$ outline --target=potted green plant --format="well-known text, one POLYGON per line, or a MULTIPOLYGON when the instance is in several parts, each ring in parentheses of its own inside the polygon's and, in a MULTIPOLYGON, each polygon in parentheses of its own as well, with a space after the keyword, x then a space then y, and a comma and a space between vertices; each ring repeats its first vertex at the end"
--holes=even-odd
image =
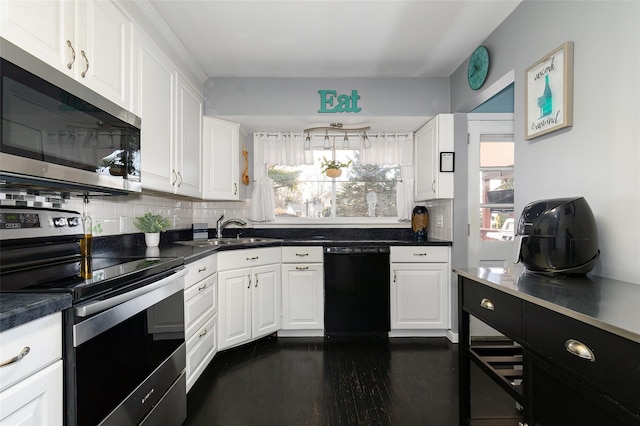
POLYGON ((148 212, 142 216, 134 218, 134 226, 145 234, 145 242, 148 247, 156 247, 159 245, 160 233, 165 231, 171 227, 171 223, 168 218, 148 212))
POLYGON ((329 160, 324 156, 320 162, 321 172, 326 174, 329 177, 335 178, 341 176, 342 172, 341 169, 347 167, 352 163, 352 159, 345 163, 335 160, 329 160))

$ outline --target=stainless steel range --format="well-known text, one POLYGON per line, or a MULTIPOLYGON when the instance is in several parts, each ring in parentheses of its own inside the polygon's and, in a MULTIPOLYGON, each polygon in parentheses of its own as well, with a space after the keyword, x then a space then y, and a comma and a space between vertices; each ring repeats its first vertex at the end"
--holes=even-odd
POLYGON ((3 207, 0 211, 0 292, 66 292, 72 295, 73 306, 63 313, 64 325, 65 407, 67 425, 181 424, 186 417, 186 383, 185 378, 186 356, 184 334, 184 303, 183 298, 185 269, 181 258, 81 257, 79 243, 82 236, 81 216, 77 212, 47 209, 3 207))

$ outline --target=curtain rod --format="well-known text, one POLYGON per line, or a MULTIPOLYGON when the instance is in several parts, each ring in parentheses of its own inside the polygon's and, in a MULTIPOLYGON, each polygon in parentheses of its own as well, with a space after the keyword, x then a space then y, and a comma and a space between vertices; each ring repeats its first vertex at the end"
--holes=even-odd
MULTIPOLYGON (((253 134, 268 136, 290 135, 304 137, 306 131, 302 132, 274 132, 258 131, 253 134)), ((400 133, 396 132, 375 132, 373 133, 367 133, 367 137, 377 137, 381 135, 388 136, 403 136, 408 137, 412 135, 412 132, 404 132, 400 133)), ((348 130, 340 130, 334 129, 333 132, 329 129, 328 132, 329 136, 340 136, 346 134, 356 134, 360 135, 360 132, 352 132, 352 133, 348 130)), ((318 133, 313 136, 325 136, 325 133, 318 133)))

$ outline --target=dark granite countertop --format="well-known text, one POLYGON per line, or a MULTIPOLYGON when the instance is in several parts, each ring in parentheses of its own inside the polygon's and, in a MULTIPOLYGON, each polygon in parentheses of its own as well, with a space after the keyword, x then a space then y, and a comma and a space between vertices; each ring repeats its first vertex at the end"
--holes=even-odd
POLYGON ((640 285, 591 275, 583 276, 550 276, 526 272, 520 265, 512 268, 454 268, 453 271, 459 275, 564 315, 633 341, 640 343, 640 285))
POLYGON ((48 315, 71 307, 71 295, 64 293, 2 293, 0 296, 0 331, 12 328, 48 315))
MULTIPOLYGON (((219 251, 235 250, 253 248, 306 245, 307 246, 344 246, 367 245, 418 246, 451 246, 451 242, 433 239, 415 240, 407 229, 348 228, 336 229, 323 229, 320 235, 318 229, 304 229, 252 229, 242 233, 242 237, 262 237, 276 240, 258 243, 204 247, 194 247, 174 243, 178 241, 189 240, 191 236, 189 232, 182 231, 161 237, 161 246, 154 248, 148 248, 144 246, 142 234, 131 234, 94 239, 93 256, 98 257, 182 257, 187 264, 203 258, 219 251)), ((54 312, 63 310, 71 306, 71 297, 66 294, 22 293, 1 293, 0 298, 0 330, 11 328, 54 312)), ((235 234, 228 234, 224 237, 235 237, 235 234)))

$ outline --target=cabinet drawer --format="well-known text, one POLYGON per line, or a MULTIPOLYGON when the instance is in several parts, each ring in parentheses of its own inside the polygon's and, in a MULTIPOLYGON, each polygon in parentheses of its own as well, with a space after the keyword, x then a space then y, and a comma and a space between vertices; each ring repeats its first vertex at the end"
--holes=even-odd
POLYGON ((463 308, 468 312, 510 338, 517 340, 521 343, 523 338, 522 313, 522 300, 487 286, 465 278, 462 285, 463 299, 463 308))
POLYGON ((442 262, 449 262, 449 247, 437 246, 390 246, 390 262, 407 263, 419 263, 442 262))
POLYGON ((63 425, 63 364, 61 359, 51 365, 39 371, 0 393, 0 425, 63 425))
POLYGON ((0 333, 0 363, 7 361, 29 348, 27 354, 18 361, 0 368, 0 390, 3 390, 45 366, 57 360, 62 358, 62 314, 58 312, 7 330, 0 333))
POLYGON ((187 340, 186 347, 186 354, 187 390, 189 390, 193 384, 207 366, 215 354, 216 350, 217 336, 217 315, 208 320, 191 338, 187 340))
POLYGON ((218 267, 220 271, 227 270, 241 269, 243 268, 261 266, 271 264, 279 264, 281 261, 281 247, 275 247, 271 248, 242 249, 226 251, 218 253, 218 267))
POLYGON ((640 359, 640 344, 631 341, 539 306, 525 302, 527 342, 530 346, 555 362, 563 368, 579 375, 582 380, 589 381, 600 390, 627 407, 640 416, 640 369, 637 364, 640 359), (593 353, 593 361, 573 354, 569 349, 580 349, 580 343, 593 353), (573 339, 573 345, 567 350, 567 341, 573 339))
POLYGON ((216 272, 217 261, 217 255, 212 255, 207 257, 188 264, 187 266, 188 270, 188 273, 185 277, 185 289, 189 289, 189 288, 203 279, 211 275, 216 272))
POLYGON ((304 246, 288 247, 282 247, 282 263, 322 263, 324 259, 323 250, 323 246, 304 246))
POLYGON ((217 312, 217 289, 216 282, 217 274, 204 279, 204 280, 186 290, 184 294, 185 304, 185 330, 187 339, 193 335, 198 328, 212 316, 217 312))

